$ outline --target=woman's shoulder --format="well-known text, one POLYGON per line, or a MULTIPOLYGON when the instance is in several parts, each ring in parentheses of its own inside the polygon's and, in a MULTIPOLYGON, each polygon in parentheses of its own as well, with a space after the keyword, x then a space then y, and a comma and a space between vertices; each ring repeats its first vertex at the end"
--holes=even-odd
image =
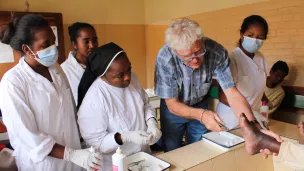
POLYGON ((242 56, 242 50, 238 47, 237 47, 228 53, 230 58, 236 58, 242 56))
POLYGON ((1 80, 1 84, 4 84, 9 83, 17 86, 25 82, 26 77, 27 78, 22 72, 22 66, 21 68, 20 63, 19 63, 5 73, 2 78, 1 80))

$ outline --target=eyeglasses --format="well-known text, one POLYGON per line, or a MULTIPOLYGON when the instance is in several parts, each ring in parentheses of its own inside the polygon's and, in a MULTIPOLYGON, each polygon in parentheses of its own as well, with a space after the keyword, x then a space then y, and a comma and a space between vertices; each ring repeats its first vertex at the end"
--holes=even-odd
POLYGON ((182 61, 183 63, 187 63, 191 61, 195 58, 200 58, 205 55, 206 51, 206 48, 204 48, 204 52, 193 57, 183 60, 182 61))

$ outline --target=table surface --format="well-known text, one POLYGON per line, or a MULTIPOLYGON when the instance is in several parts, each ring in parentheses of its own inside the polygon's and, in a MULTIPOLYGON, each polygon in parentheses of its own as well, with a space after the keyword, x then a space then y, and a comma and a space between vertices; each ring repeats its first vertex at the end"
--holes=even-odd
MULTIPOLYGON (((187 170, 203 170, 218 171, 222 170, 233 171, 245 170, 262 171, 272 171, 278 169, 274 169, 274 165, 271 157, 265 160, 264 160, 260 154, 255 155, 251 156, 247 154, 244 147, 244 143, 237 147, 227 152, 222 150, 207 143, 203 141, 200 141, 195 143, 188 145, 172 151, 158 155, 157 157, 171 164, 170 170, 176 171, 187 170)), ((274 120, 270 120, 269 126, 272 131, 282 136, 289 138, 293 141, 297 139, 297 129, 296 125, 294 125, 274 120)), ((235 130, 229 131, 234 134, 242 137, 242 133, 240 129, 235 130)), ((282 170, 286 170, 291 171, 287 167, 282 170)))

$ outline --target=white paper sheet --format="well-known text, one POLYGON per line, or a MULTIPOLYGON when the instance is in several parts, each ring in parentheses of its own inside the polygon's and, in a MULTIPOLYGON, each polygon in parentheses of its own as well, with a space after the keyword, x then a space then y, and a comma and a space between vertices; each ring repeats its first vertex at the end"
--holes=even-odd
POLYGON ((51 26, 52 29, 55 35, 56 39, 55 43, 57 47, 58 45, 58 35, 57 26, 51 26))
POLYGON ((9 45, 5 44, 4 45, 1 41, 0 43, 0 63, 9 63, 14 62, 14 59, 13 50, 9 45))

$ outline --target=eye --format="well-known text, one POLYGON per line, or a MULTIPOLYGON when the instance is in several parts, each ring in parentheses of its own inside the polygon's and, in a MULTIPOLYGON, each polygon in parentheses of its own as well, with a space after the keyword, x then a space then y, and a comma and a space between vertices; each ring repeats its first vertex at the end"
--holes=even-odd
POLYGON ((122 78, 124 75, 124 73, 120 73, 116 76, 118 78, 122 78))
POLYGON ((42 44, 42 48, 44 49, 49 47, 50 45, 51 47, 50 43, 45 42, 45 43, 42 44))
POLYGON ((89 44, 89 40, 84 40, 85 45, 86 44, 89 44))

